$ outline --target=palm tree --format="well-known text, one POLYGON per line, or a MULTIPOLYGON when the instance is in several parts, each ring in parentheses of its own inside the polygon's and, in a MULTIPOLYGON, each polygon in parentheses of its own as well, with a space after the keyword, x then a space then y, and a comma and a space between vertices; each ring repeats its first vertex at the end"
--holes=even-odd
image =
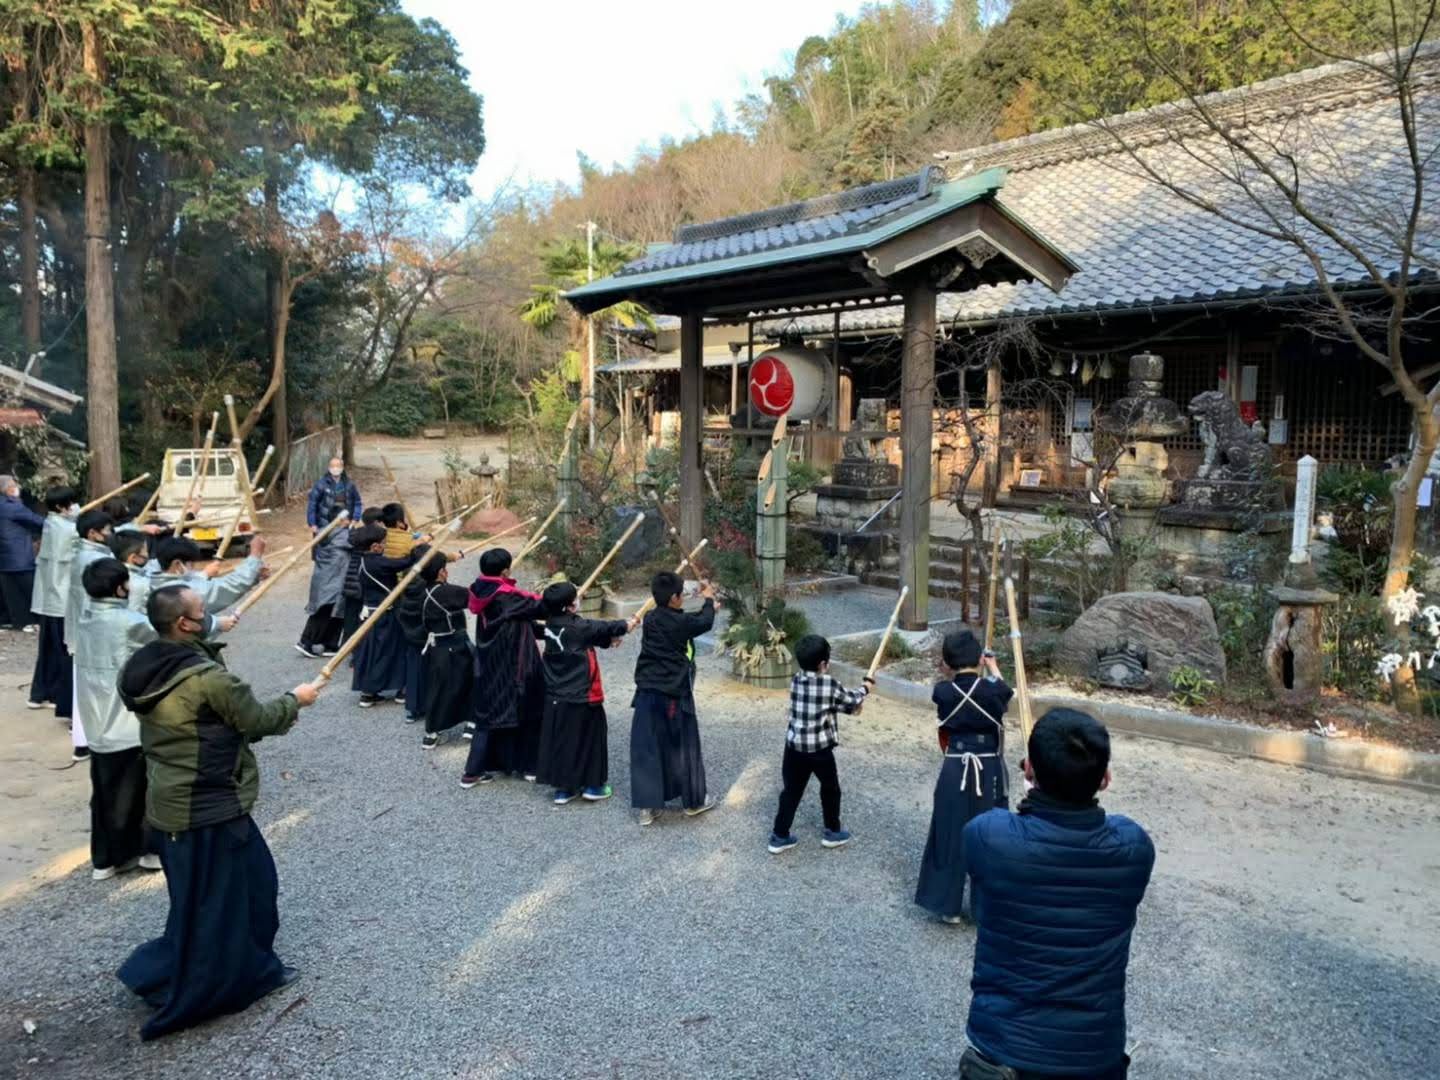
POLYGON ((563 319, 567 327, 570 343, 564 357, 564 369, 567 380, 582 382, 581 410, 590 430, 593 446, 594 374, 590 369, 592 351, 587 348, 587 335, 592 334, 595 321, 630 328, 641 326, 654 330, 655 323, 651 313, 640 304, 627 300, 597 311, 587 320, 563 303, 563 293, 588 281, 610 275, 641 254, 636 248, 611 241, 602 236, 596 238, 592 249, 587 251, 587 244, 578 238, 553 241, 542 251, 541 262, 545 280, 531 286, 531 296, 520 306, 519 316, 523 322, 541 331, 548 331, 563 319))

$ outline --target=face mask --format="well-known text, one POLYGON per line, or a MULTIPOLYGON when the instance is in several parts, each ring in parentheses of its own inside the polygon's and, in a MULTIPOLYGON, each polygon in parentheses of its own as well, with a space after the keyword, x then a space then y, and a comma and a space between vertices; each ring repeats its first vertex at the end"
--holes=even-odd
POLYGON ((343 468, 330 467, 329 473, 332 477, 339 478, 343 472, 343 468))
POLYGON ((73 504, 64 510, 62 516, 70 520, 78 519, 80 509, 78 504, 73 504))

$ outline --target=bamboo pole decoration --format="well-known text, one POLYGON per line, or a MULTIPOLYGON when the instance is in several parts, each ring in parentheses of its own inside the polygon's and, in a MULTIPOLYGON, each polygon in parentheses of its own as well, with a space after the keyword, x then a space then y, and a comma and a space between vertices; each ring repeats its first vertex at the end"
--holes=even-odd
POLYGON ((459 530, 461 523, 458 517, 443 529, 429 549, 399 580, 396 585, 360 626, 341 646, 334 656, 329 659, 311 685, 318 689, 331 679, 336 671, 399 598, 411 582, 415 580, 426 565, 437 556, 443 557, 439 542, 452 536, 459 530))
POLYGON ((773 456, 774 450, 769 450, 766 454, 761 463, 756 476, 757 483, 762 483, 768 478, 772 465, 773 456))
POLYGON ((599 576, 643 522, 646 515, 642 512, 636 515, 607 554, 578 588, 576 598, 577 602, 595 582, 599 576))
POLYGON ((1001 532, 996 522, 988 571, 988 595, 986 609, 986 620, 984 640, 984 650, 988 652, 992 651, 993 637, 1000 571, 1001 532))
POLYGON ((234 614, 241 615, 255 605, 274 584, 339 527, 348 520, 348 512, 342 511, 324 529, 320 531, 277 570, 273 572, 253 590, 240 600, 234 609, 234 614))
POLYGON ((212 413, 212 422, 208 431, 199 457, 192 469, 192 479, 186 498, 182 507, 182 516, 187 513, 196 495, 200 482, 208 467, 208 457, 213 445, 220 414, 218 410, 212 413))
POLYGON ((160 492, 158 485, 150 498, 135 519, 136 525, 143 525, 154 513, 154 509, 157 503, 160 492))
POLYGON ((889 642, 898 622, 902 606, 908 596, 909 589, 906 585, 901 590, 891 616, 867 671, 866 679, 873 681, 880 665, 889 642))
POLYGON ((580 413, 578 406, 573 412, 565 427, 562 439, 562 448, 557 461, 557 468, 569 452, 574 433, 580 413))
POLYGON ((252 494, 258 495, 263 489, 261 482, 267 466, 275 453, 275 448, 273 444, 268 446, 261 460, 250 480, 252 487, 252 494))
POLYGON ((536 519, 532 517, 511 527, 484 539, 466 548, 461 548, 461 558, 466 557, 476 551, 492 545, 496 541, 528 527, 536 519))
POLYGON ((143 483, 151 477, 148 471, 82 506, 79 513, 84 513, 101 507, 106 501, 119 496, 143 483))
POLYGON ((376 450, 386 474, 387 478, 393 489, 397 502, 401 507, 406 522, 410 522, 410 516, 403 497, 400 491, 397 478, 384 455, 377 446, 376 450))
POLYGON ((1021 629, 1016 600, 1015 586, 1012 578, 1006 577, 1005 588, 1015 671, 1016 693, 1019 703, 1020 721, 1022 741, 1022 753, 1028 753, 1028 741, 1034 725, 1033 715, 1024 663, 1021 629))
MULTIPOLYGON (((678 575, 682 575, 687 567, 693 568, 693 561, 708 544, 708 539, 702 539, 691 552, 686 555, 677 566, 674 572, 678 575)), ((657 604, 652 596, 645 600, 641 607, 629 620, 633 623, 637 623, 657 604)))

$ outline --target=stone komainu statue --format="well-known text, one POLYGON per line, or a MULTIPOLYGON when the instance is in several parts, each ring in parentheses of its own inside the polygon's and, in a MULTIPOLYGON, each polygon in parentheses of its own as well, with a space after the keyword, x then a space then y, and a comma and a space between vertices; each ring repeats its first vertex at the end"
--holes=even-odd
POLYGON ((1196 419, 1205 457, 1196 474, 1198 480, 1262 482, 1270 476, 1272 461, 1270 449, 1261 436, 1244 423, 1234 402, 1223 391, 1214 390, 1199 393, 1189 401, 1188 412, 1196 419))

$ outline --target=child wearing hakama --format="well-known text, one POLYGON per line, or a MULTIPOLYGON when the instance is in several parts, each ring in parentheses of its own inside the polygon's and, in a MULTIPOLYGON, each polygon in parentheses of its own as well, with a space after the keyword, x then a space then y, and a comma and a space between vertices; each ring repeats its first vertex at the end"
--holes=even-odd
POLYGON ((702 588, 703 605, 699 612, 687 613, 682 608, 683 580, 668 570, 652 579, 652 594, 657 606, 645 616, 640 654, 636 664, 630 749, 632 806, 640 812, 640 825, 649 826, 668 801, 679 799, 687 817, 702 814, 716 806, 708 794, 693 693, 695 673, 694 640, 712 629, 715 614, 713 589, 707 584, 702 588))
POLYGON ((375 615, 376 610, 398 583, 400 576, 409 570, 415 560, 414 553, 398 560, 383 555, 384 529, 378 526, 366 526, 352 534, 352 545, 360 551, 361 625, 371 618, 379 620, 366 634, 355 651, 352 690, 360 693, 359 707, 369 708, 385 701, 402 698, 406 685, 408 647, 395 611, 390 609, 375 615))
POLYGON ((477 616, 475 631, 476 652, 472 743, 460 784, 466 789, 493 779, 492 770, 533 780, 536 774, 540 730, 544 707, 544 681, 532 622, 545 618, 539 595, 519 589, 514 580, 506 575, 513 558, 504 548, 492 548, 481 555, 479 576, 469 588, 469 611, 477 616))
POLYGON ((564 805, 579 797, 587 801, 603 801, 613 794, 608 782, 608 726, 596 647, 608 648, 618 643, 630 629, 628 622, 584 619, 576 614, 577 588, 567 581, 549 585, 542 597, 545 613, 542 661, 545 684, 545 705, 538 756, 538 781, 554 787, 553 804, 564 805))
POLYGON ((964 831, 969 820, 991 809, 1008 807, 1008 776, 1004 760, 1004 713, 1014 692, 1001 680, 993 654, 983 653, 979 642, 969 630, 948 634, 942 646, 943 661, 954 677, 936 684, 931 697, 937 708, 939 743, 945 757, 934 792, 932 817, 914 902, 949 924, 965 920, 966 861, 964 831))
POLYGON ((424 667, 424 697, 422 706, 426 729, 421 748, 432 749, 438 744, 441 733, 469 721, 472 714, 472 697, 474 682, 474 648, 469 638, 466 617, 469 595, 466 587, 448 584, 448 567, 433 560, 420 571, 424 589, 421 614, 426 637, 422 652, 424 667))

